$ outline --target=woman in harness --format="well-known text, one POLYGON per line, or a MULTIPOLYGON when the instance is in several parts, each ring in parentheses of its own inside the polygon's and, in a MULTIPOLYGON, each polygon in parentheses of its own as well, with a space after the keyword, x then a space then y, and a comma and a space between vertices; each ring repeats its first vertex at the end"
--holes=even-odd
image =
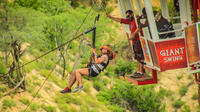
POLYGON ((82 80, 82 76, 96 77, 97 76, 106 68, 109 63, 109 59, 110 60, 114 59, 116 54, 115 53, 111 51, 110 47, 106 45, 107 46, 102 46, 100 49, 100 55, 98 58, 97 55, 96 51, 93 47, 92 51, 94 56, 94 63, 92 63, 90 67, 85 68, 76 70, 76 71, 72 73, 71 80, 70 78, 69 85, 65 89, 60 92, 63 93, 69 93, 71 92, 71 88, 75 82, 76 80, 77 82, 77 87, 72 91, 74 92, 81 91, 83 88, 82 80))

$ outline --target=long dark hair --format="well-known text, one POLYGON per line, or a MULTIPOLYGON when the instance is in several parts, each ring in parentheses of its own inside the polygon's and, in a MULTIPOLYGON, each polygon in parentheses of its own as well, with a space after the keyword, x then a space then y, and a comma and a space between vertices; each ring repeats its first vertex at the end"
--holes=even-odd
MULTIPOLYGON (((107 50, 106 56, 107 55, 109 59, 110 60, 111 60, 115 58, 116 56, 116 55, 112 50, 111 52, 110 46, 112 46, 108 44, 104 46, 106 47, 110 48, 108 49, 107 50)), ((100 48, 100 50, 102 53, 103 46, 100 48)))

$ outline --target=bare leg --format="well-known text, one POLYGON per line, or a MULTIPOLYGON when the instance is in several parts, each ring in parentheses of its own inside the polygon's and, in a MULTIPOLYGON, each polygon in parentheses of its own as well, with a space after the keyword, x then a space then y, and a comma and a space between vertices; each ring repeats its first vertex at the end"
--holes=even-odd
POLYGON ((143 64, 139 63, 139 72, 144 73, 145 73, 144 66, 143 64))
POLYGON ((76 80, 76 72, 73 72, 69 82, 68 88, 71 88, 75 82, 76 80))
POLYGON ((82 81, 82 75, 88 76, 89 75, 88 68, 83 68, 85 69, 80 69, 75 72, 76 74, 76 78, 78 82, 79 86, 83 86, 82 81))
POLYGON ((137 70, 139 73, 141 66, 140 68, 140 64, 141 63, 137 62, 137 70))

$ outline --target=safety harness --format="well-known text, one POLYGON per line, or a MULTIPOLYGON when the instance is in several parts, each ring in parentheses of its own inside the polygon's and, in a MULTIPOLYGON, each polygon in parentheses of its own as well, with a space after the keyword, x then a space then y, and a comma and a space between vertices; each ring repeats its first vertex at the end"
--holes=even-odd
MULTIPOLYGON (((109 62, 109 57, 107 57, 107 63, 101 62, 103 63, 98 64, 94 63, 94 54, 92 54, 90 58, 90 61, 87 66, 88 68, 93 69, 91 68, 92 66, 96 68, 97 71, 96 72, 100 73, 102 71, 108 66, 109 62), (98 66, 103 66, 103 69, 102 69, 98 66)), ((92 48, 95 48, 95 44, 96 32, 96 25, 99 19, 99 16, 101 15, 98 14, 95 19, 93 33, 92 44, 92 48)), ((100 56, 97 57, 100 58, 100 56)), ((91 74, 91 69, 90 72, 91 74)))

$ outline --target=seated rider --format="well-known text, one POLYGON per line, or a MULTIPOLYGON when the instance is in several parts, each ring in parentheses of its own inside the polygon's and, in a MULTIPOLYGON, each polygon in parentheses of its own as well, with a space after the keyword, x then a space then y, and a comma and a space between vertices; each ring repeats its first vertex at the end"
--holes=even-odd
MULTIPOLYGON (((155 19, 156 24, 158 31, 159 32, 163 32, 170 31, 174 30, 173 25, 166 19, 157 11, 153 11, 153 12, 155 19)), ((139 16, 138 18, 137 16, 137 22, 140 28, 147 27, 148 27, 149 24, 148 23, 146 12, 145 8, 144 7, 142 11, 143 15, 139 16), (140 22, 140 19, 142 19, 145 18, 146 20, 144 24, 140 22)), ((172 33, 160 34, 159 33, 159 38, 162 39, 166 39, 167 37, 170 38, 175 37, 175 33, 173 31, 172 33)))
POLYGON ((106 68, 109 63, 109 59, 110 60, 114 59, 116 54, 115 53, 111 51, 110 47, 107 44, 106 46, 102 46, 100 49, 100 56, 97 57, 97 54, 95 49, 93 47, 92 51, 94 56, 94 63, 91 64, 91 66, 81 69, 79 69, 72 73, 68 86, 63 90, 62 89, 61 93, 69 93, 71 92, 71 88, 75 82, 76 80, 77 82, 77 87, 75 87, 74 92, 79 91, 81 91, 83 88, 82 80, 82 76, 96 77, 97 76, 106 68))

